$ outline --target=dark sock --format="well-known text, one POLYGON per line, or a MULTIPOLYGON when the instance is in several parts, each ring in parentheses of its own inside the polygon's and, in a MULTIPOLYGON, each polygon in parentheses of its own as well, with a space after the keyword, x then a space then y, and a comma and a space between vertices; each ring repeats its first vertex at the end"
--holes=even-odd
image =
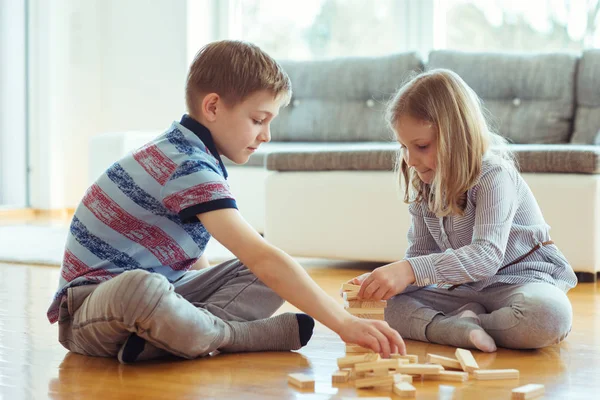
POLYGON ((223 352, 281 351, 297 350, 306 345, 311 337, 314 326, 314 322, 313 318, 305 314, 285 313, 277 316, 254 321, 243 322, 231 321, 224 321, 230 328, 231 335, 228 343, 218 349, 223 352))
POLYGON ((145 340, 141 338, 136 334, 132 333, 125 342, 121 348, 118 354, 118 359, 121 363, 126 364, 135 362, 144 349, 146 342, 145 340))
POLYGON ((313 318, 306 314, 296 314, 297 321, 299 326, 299 333, 301 346, 304 347, 308 342, 312 336, 315 323, 313 318))

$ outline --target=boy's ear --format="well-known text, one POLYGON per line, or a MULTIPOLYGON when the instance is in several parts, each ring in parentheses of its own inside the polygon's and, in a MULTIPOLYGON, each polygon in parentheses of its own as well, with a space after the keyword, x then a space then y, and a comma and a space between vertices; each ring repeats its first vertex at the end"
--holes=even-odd
POLYGON ((221 106, 220 98, 218 94, 214 93, 210 93, 203 98, 201 106, 201 113, 208 121, 213 122, 217 119, 217 110, 219 106, 221 106))

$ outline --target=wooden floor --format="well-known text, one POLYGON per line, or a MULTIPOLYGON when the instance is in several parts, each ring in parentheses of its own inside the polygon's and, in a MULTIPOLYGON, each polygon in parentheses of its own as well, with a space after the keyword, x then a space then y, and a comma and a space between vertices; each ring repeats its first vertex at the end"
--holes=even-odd
MULTIPOLYGON (((57 282, 58 269, 54 267, 0 264, 0 399, 86 399, 90 398, 113 399, 211 398, 228 399, 338 399, 346 397, 387 396, 395 398, 393 394, 371 390, 357 390, 349 386, 331 387, 331 375, 336 369, 336 359, 344 355, 343 344, 338 337, 321 325, 317 325, 315 334, 308 346, 298 352, 224 355, 190 361, 175 360, 124 366, 112 359, 85 357, 66 352, 57 342, 57 327, 46 322, 45 312, 57 282), (316 378, 315 391, 299 391, 287 384, 287 374, 301 371, 316 378)), ((546 387, 546 399, 600 399, 600 297, 597 284, 582 284, 569 293, 575 312, 573 331, 563 344, 536 351, 517 351, 501 350, 493 354, 476 353, 476 358, 482 368, 518 368, 522 377, 517 381, 470 382, 459 384, 417 381, 417 399, 509 399, 511 388, 529 383, 543 383, 546 387)), ((317 282, 333 296, 337 293, 340 283, 362 272, 361 266, 320 261, 309 265, 308 270, 317 282)), ((454 348, 409 341, 408 351, 424 360, 426 352, 452 356, 454 348)), ((285 305, 281 311, 294 310, 291 306, 285 305)))

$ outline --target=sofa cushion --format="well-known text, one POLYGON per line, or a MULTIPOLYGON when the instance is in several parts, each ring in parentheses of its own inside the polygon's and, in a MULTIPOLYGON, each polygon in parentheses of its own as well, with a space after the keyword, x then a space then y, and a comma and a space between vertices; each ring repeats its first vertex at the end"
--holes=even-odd
MULTIPOLYGON (((267 169, 277 171, 320 171, 343 170, 393 170, 396 162, 399 148, 398 143, 359 143, 353 144, 342 143, 325 145, 320 148, 312 147, 301 144, 287 148, 283 147, 269 153, 267 157, 267 169)), ((511 145, 511 149, 515 152, 521 172, 528 173, 573 173, 596 174, 600 173, 600 146, 567 144, 541 145, 529 144, 527 145, 511 145)))
POLYGON ((290 77, 293 88, 293 96, 289 106, 281 110, 279 116, 273 121, 271 128, 273 141, 340 142, 389 140, 392 136, 384 121, 383 114, 385 103, 411 72, 422 70, 422 63, 415 53, 404 53, 382 57, 365 58, 343 58, 315 61, 282 61, 281 64, 290 77))
MULTIPOLYGON (((398 145, 394 142, 390 143, 384 142, 359 142, 337 143, 303 142, 270 142, 260 146, 258 150, 252 155, 244 166, 257 167, 266 167, 271 170, 325 170, 338 168, 360 170, 365 169, 376 170, 384 169, 394 161, 387 159, 399 149, 398 145), (374 152, 380 152, 381 158, 377 155, 369 155, 374 152), (330 159, 326 160, 321 156, 325 153, 330 159), (383 150, 391 150, 388 154, 383 150)), ((236 165, 224 157, 224 163, 229 166, 236 165)))
POLYGON ((434 51, 430 53, 427 69, 444 68, 453 70, 461 76, 465 81, 482 99, 486 108, 491 114, 490 123, 493 129, 514 143, 568 143, 571 138, 571 124, 574 117, 574 104, 575 80, 578 57, 570 53, 534 54, 497 53, 468 53, 456 51, 434 51))
POLYGON ((592 49, 584 52, 578 66, 576 99, 577 105, 572 143, 589 144, 595 144, 600 145, 600 49, 592 49))
POLYGON ((596 174, 600 173, 600 146, 564 144, 542 145, 531 144, 529 145, 512 145, 511 148, 516 154, 521 172, 558 173, 573 173, 596 174))
POLYGON ((395 143, 380 142, 376 143, 364 142, 360 143, 330 143, 318 148, 304 144, 271 152, 267 158, 267 169, 281 171, 314 171, 337 170, 392 170, 399 150, 399 145, 395 143))

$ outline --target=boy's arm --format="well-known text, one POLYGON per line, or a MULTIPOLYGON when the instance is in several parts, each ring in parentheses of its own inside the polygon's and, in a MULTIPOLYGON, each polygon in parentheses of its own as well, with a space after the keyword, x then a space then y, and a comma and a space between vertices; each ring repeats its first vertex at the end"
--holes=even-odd
POLYGON ((190 269, 193 270, 199 270, 204 269, 210 267, 210 266, 206 253, 204 253, 193 265, 190 269))
POLYGON ((333 298, 328 295, 310 278, 306 272, 292 257, 264 240, 243 218, 236 209, 226 208, 196 215, 212 236, 227 248, 263 282, 284 299, 316 319, 340 335, 346 341, 363 345, 386 354, 396 346, 400 352, 405 353, 405 346, 397 332, 393 330, 383 321, 371 321, 358 319, 347 313, 333 298))

